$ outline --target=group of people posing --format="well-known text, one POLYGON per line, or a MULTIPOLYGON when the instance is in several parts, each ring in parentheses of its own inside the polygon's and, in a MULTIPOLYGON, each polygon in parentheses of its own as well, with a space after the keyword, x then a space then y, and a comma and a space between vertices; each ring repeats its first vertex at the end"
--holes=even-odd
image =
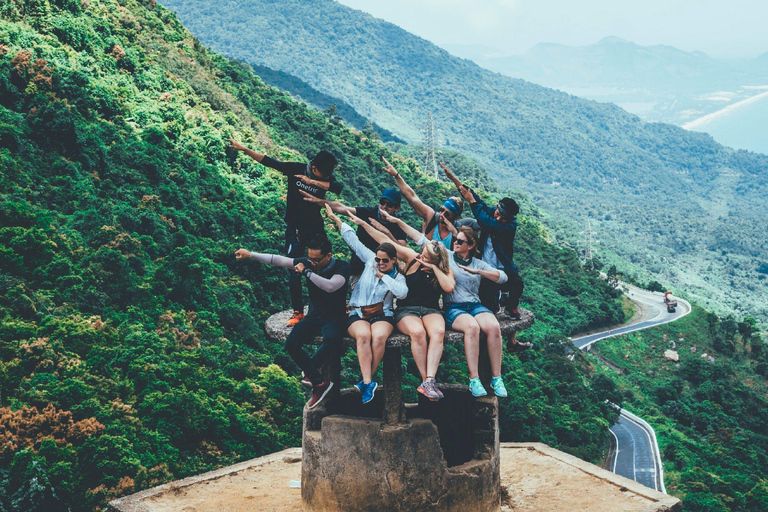
MULTIPOLYGON (((327 358, 341 356, 342 338, 348 333, 355 341, 362 379, 354 386, 361 392, 363 404, 372 400, 378 384, 372 379, 384 355, 387 339, 395 328, 410 337, 413 358, 423 381, 416 390, 434 402, 444 397, 434 381, 443 350, 443 340, 446 328, 462 332, 469 375, 469 387, 474 397, 488 394, 479 378, 480 334, 486 335, 492 378, 490 384, 497 397, 508 396, 501 376, 502 338, 496 314, 503 306, 506 314, 519 319, 518 304, 524 286, 512 259, 519 207, 513 199, 505 198, 491 208, 441 163, 448 178, 453 182, 461 196, 447 198, 438 211, 423 203, 399 173, 383 156, 384 170, 394 178, 398 187, 383 190, 378 206, 348 207, 340 202, 324 199, 328 190, 338 195, 344 187, 332 176, 337 163, 333 154, 322 150, 310 163, 280 162, 229 139, 231 147, 288 176, 285 256, 237 250, 236 258, 253 260, 290 269, 289 285, 293 314, 288 323, 292 328, 284 347, 303 372, 302 383, 313 388, 308 407, 313 409, 335 385, 318 370, 327 358), (320 212, 324 209, 353 253, 350 263, 335 258, 320 212), (420 231, 397 217, 403 196, 423 221, 420 231), (322 343, 311 358, 303 348, 320 334, 322 343), (305 276, 309 299, 307 315, 303 313, 301 277, 305 276), (475 218, 460 218, 467 204, 475 218), (420 250, 408 248, 407 239, 412 240, 420 250), (355 228, 341 220, 340 215, 346 215, 355 228), (348 289, 352 294, 347 305, 348 289)), ((515 343, 514 349, 525 349, 529 345, 515 343)))

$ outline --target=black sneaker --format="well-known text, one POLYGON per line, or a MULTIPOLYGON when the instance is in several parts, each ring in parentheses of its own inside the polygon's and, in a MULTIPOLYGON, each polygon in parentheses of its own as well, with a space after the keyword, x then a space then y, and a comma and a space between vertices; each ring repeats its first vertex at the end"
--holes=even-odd
POLYGON ((518 308, 516 308, 511 311, 505 311, 505 314, 511 319, 515 321, 522 319, 518 309, 518 308))

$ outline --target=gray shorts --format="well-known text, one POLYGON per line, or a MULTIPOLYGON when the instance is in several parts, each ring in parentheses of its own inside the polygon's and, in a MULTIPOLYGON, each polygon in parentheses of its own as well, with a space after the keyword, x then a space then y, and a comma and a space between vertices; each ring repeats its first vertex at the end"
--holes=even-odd
POLYGON ((395 313, 395 323, 399 323, 404 318, 408 316, 414 316, 420 318, 432 314, 436 314, 443 316, 442 310, 419 306, 404 306, 402 307, 398 307, 395 313))

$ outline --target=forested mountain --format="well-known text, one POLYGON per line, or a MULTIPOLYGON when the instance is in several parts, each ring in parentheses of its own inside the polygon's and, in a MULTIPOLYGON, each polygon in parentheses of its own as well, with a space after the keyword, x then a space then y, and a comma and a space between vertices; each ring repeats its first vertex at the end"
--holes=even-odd
MULTIPOLYGON (((265 339, 263 320, 288 305, 285 270, 234 261, 233 252, 240 247, 278 254, 283 247, 285 178, 226 147, 223 138, 234 137, 277 158, 303 160, 324 148, 340 158, 338 177, 346 185, 341 199, 351 205, 372 205, 392 179, 381 171, 380 156, 389 157, 427 203, 438 204, 450 190, 422 174, 415 162, 393 154, 375 138, 346 128, 337 117, 317 112, 264 83, 247 66, 210 53, 163 7, 150 0, 3 1, 0 5, 0 378, 0 511, 99 510, 112 498, 300 443, 302 396, 294 367, 280 345, 265 339)), ((603 391, 590 389, 590 367, 582 358, 571 364, 563 352, 564 335, 624 319, 621 301, 594 270, 584 270, 574 252, 554 245, 542 225, 521 217, 515 258, 527 283, 523 306, 536 312, 536 325, 525 334, 537 347, 519 357, 505 356, 504 371, 512 393, 500 412, 504 440, 540 440, 594 462, 600 458, 614 414, 604 403, 603 391)), ((466 373, 462 347, 448 348, 438 378, 447 382, 465 382, 466 373)), ((345 355, 345 386, 358 376, 353 352, 345 355)), ((339 257, 349 256, 337 233, 330 234, 339 257)), ((415 380, 410 358, 404 358, 409 393, 415 380)), ((405 207, 404 218, 414 222, 414 213, 405 207)))
POLYGON ((377 133, 383 141, 404 142, 388 131, 373 123, 362 116, 349 105, 341 100, 322 93, 313 88, 305 82, 285 72, 274 70, 266 66, 252 65, 254 72, 266 83, 290 94, 298 100, 304 101, 313 106, 322 110, 328 110, 328 115, 337 115, 350 125, 360 130, 367 130, 377 133))
POLYGON ((646 123, 613 105, 596 103, 497 74, 457 57, 391 24, 328 0, 256 0, 209 2, 201 0, 165 0, 200 39, 226 55, 291 73, 324 93, 341 98, 366 117, 412 143, 418 141, 428 112, 432 113, 447 146, 468 152, 484 165, 500 185, 524 189, 553 216, 552 223, 575 244, 589 219, 601 242, 599 253, 624 269, 651 273, 658 279, 709 306, 758 317, 761 323, 768 323, 768 281, 760 269, 768 268, 764 248, 768 243, 768 156, 732 150, 715 143, 709 136, 658 123, 646 123))

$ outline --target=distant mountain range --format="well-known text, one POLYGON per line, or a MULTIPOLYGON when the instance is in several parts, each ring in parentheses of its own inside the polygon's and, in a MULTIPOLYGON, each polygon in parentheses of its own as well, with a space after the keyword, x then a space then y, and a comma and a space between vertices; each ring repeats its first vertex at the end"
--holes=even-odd
POLYGON ((604 258, 640 272, 646 269, 666 283, 680 284, 682 292, 723 310, 756 315, 768 322, 768 285, 755 279, 755 270, 764 262, 768 212, 768 156, 737 152, 716 143, 710 136, 659 123, 649 123, 613 105, 597 103, 495 73, 446 51, 394 25, 329 0, 306 1, 294 0, 223 0, 214 4, 200 0, 168 0, 164 1, 199 39, 226 55, 293 74, 325 94, 342 99, 362 115, 409 142, 419 142, 429 112, 444 135, 442 145, 467 152, 485 166, 500 186, 526 189, 539 204, 552 214, 548 222, 575 244, 589 219, 601 240, 600 251, 604 258))
MULTIPOLYGON (((596 43, 585 46, 570 46, 548 43, 539 44, 522 55, 505 55, 498 49, 476 46, 446 45, 446 49, 458 56, 472 60, 487 69, 594 100, 614 103, 646 120, 667 122, 682 125, 762 92, 761 86, 768 87, 768 53, 750 60, 726 60, 713 58, 700 51, 688 52, 666 45, 642 46, 617 37, 607 37, 596 43)), ((753 141, 749 134, 760 130, 768 134, 768 120, 756 111, 753 122, 748 113, 741 115, 738 125, 750 127, 743 134, 730 130, 720 130, 719 126, 702 127, 702 131, 711 131, 718 141, 741 148, 768 153, 768 135, 763 138, 765 142, 753 141)))

